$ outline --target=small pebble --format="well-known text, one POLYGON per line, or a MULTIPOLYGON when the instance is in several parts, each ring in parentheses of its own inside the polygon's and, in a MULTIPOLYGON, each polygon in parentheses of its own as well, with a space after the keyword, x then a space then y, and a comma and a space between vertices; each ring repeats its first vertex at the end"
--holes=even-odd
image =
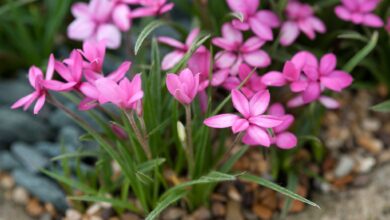
POLYGON ((261 219, 271 219, 271 218, 273 214, 273 212, 267 207, 261 204, 255 204, 252 208, 252 210, 254 213, 255 214, 261 219))
POLYGON ((371 157, 366 157, 368 158, 363 158, 358 161, 359 163, 359 168, 358 168, 360 173, 367 173, 371 171, 374 166, 375 166, 376 162, 375 158, 371 157))
POLYGON ((241 209, 241 205, 238 201, 230 200, 227 205, 227 209, 226 220, 244 220, 243 213, 242 215, 241 209))
POLYGON ((2 177, 0 181, 1 187, 6 190, 9 190, 14 187, 15 183, 14 179, 9 175, 6 175, 2 176, 2 177))
POLYGON ((231 186, 230 186, 228 190, 228 194, 229 198, 235 201, 239 201, 238 202, 242 201, 242 198, 240 194, 235 187, 231 186))
POLYGON ((28 192, 23 188, 21 187, 17 187, 13 190, 12 195, 12 200, 16 203, 22 205, 26 204, 28 202, 29 198, 28 192))
POLYGON ((381 123, 378 119, 370 118, 364 118, 362 122, 362 126, 365 130, 369 131, 374 132, 378 131, 381 127, 381 123))
POLYGON ((92 216, 96 214, 101 210, 101 206, 98 204, 96 203, 94 204, 87 209, 86 214, 90 216, 92 216))
POLYGON ((204 220, 211 219, 211 213, 209 209, 204 207, 201 207, 197 209, 192 215, 194 218, 195 219, 204 220))
POLYGON ((66 220, 81 220, 82 216, 77 210, 70 209, 66 211, 66 220))
POLYGON ((167 209, 161 214, 161 218, 165 220, 170 220, 179 219, 187 213, 182 209, 176 207, 172 207, 167 209))
POLYGON ((222 203, 216 202, 214 203, 213 203, 211 208, 213 216, 217 217, 221 217, 225 216, 226 212, 226 208, 222 203))
POLYGON ((44 211, 43 207, 41 205, 37 199, 32 199, 28 201, 26 208, 27 213, 33 217, 38 217, 42 215, 44 211))
POLYGON ((344 155, 343 157, 342 155, 334 171, 334 173, 337 178, 345 176, 351 172, 355 164, 355 162, 351 157, 344 155))

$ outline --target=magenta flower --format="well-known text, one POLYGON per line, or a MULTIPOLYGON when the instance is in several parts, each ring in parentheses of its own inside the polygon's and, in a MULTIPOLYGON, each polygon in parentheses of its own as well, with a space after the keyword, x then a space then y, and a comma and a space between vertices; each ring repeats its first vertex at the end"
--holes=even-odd
POLYGON ((83 68, 91 70, 98 73, 102 72, 104 60, 105 58, 106 49, 105 42, 103 41, 93 42, 89 41, 85 41, 83 44, 83 50, 79 50, 79 51, 84 57, 84 58, 88 61, 83 64, 83 68))
POLYGON ((238 19, 233 19, 232 23, 235 28, 244 31, 246 31, 250 29, 261 39, 265 41, 269 41, 273 40, 273 36, 272 29, 273 28, 279 27, 280 23, 279 19, 275 13, 269 10, 257 10, 259 6, 260 0, 240 0, 242 1, 234 0, 227 0, 227 3, 231 10, 237 13, 240 13, 243 17, 243 22, 238 19))
POLYGON ((298 64, 301 63, 305 63, 302 67, 303 73, 300 78, 291 84, 291 89, 295 92, 301 93, 296 97, 288 102, 288 107, 296 107, 318 100, 327 108, 336 108, 339 106, 337 101, 329 97, 321 95, 321 92, 327 89, 337 92, 339 92, 352 84, 353 79, 351 75, 343 71, 334 69, 336 68, 337 59, 334 54, 327 54, 322 57, 319 66, 317 61, 308 62, 302 59, 308 56, 309 52, 303 52, 305 53, 300 53, 294 56, 293 61, 298 64))
POLYGON ((12 109, 23 107, 24 111, 28 109, 35 100, 36 102, 33 113, 37 115, 42 108, 45 102, 48 90, 59 91, 66 91, 72 88, 76 84, 72 82, 70 83, 63 83, 52 79, 54 73, 55 57, 51 53, 49 60, 45 77, 40 69, 33 65, 29 70, 29 76, 28 74, 29 81, 31 85, 35 91, 28 95, 20 99, 11 106, 12 109))
POLYGON ((241 113, 242 117, 234 114, 222 114, 213 116, 204 120, 204 124, 213 128, 224 128, 231 127, 233 132, 234 133, 245 132, 244 136, 242 141, 246 144, 251 145, 260 145, 268 147, 272 144, 272 138, 266 129, 276 127, 282 124, 283 120, 279 116, 266 115, 262 114, 266 111, 270 101, 270 94, 268 90, 258 92, 249 100, 238 90, 234 89, 232 92, 232 100, 234 108, 241 113))
POLYGON ((76 50, 73 50, 71 53, 70 58, 66 60, 66 64, 65 62, 56 61, 55 64, 55 69, 63 79, 64 79, 69 83, 74 83, 74 89, 78 89, 82 81, 83 62, 81 54, 76 50))
POLYGON ((335 10, 336 15, 342 20, 349 21, 355 24, 368 26, 371 27, 381 27, 385 24, 380 17, 372 13, 381 1, 379 0, 341 0, 342 5, 336 7, 335 10))
POLYGON ((276 145, 278 147, 282 149, 290 149, 296 146, 297 144, 297 137, 292 133, 286 130, 292 125, 294 121, 294 116, 290 114, 286 114, 285 111, 284 107, 280 103, 276 103, 272 105, 271 105, 268 111, 270 115, 272 115, 280 117, 283 122, 279 125, 273 128, 274 136, 272 139, 272 143, 276 145))
POLYGON ((79 104, 79 110, 88 110, 93 108, 97 106, 98 101, 103 101, 104 99, 98 89, 96 83, 97 81, 105 78, 117 83, 122 80, 131 66, 131 62, 124 62, 114 71, 106 76, 100 73, 97 73, 89 69, 85 69, 84 75, 87 81, 82 83, 79 88, 82 94, 86 96, 79 104))
POLYGON ((180 74, 178 75, 171 73, 167 74, 166 83, 168 90, 172 96, 174 96, 178 101, 184 105, 187 105, 191 103, 195 97, 198 92, 199 86, 199 74, 198 72, 195 76, 191 71, 191 70, 187 68, 180 72, 180 74))
POLYGON ((318 18, 314 16, 314 11, 310 5, 301 3, 297 1, 291 0, 288 4, 286 9, 287 21, 284 22, 281 28, 280 39, 280 43, 284 46, 288 46, 292 44, 298 37, 301 31, 311 40, 315 39, 316 35, 316 32, 322 33, 326 33, 326 28, 323 22, 318 18))
POLYGON ((135 9, 131 16, 131 17, 135 18, 149 16, 156 16, 161 15, 169 11, 174 7, 174 3, 167 3, 167 0, 138 0, 140 1, 136 1, 142 6, 139 8, 135 9))
MULTIPOLYGON (((228 90, 230 90, 237 89, 240 84, 247 78, 252 71, 252 69, 250 69, 248 65, 244 64, 242 64, 239 68, 239 72, 237 76, 229 76, 228 71, 219 71, 213 75, 212 84, 213 86, 217 86, 221 85, 228 90)), ((257 92, 266 90, 266 85, 262 83, 262 77, 260 77, 255 71, 248 80, 243 86, 241 89, 241 91, 246 97, 250 98, 257 92)))
POLYGON ((163 59, 162 64, 162 68, 163 70, 167 70, 173 68, 184 56, 190 48, 199 34, 200 30, 198 28, 194 28, 189 34, 184 44, 180 42, 175 39, 168 37, 158 37, 158 41, 162 43, 166 44, 174 48, 175 48, 175 50, 167 54, 163 59))
POLYGON ((141 100, 144 94, 142 90, 142 84, 141 75, 137 73, 131 82, 128 78, 123 78, 118 84, 115 80, 108 78, 103 78, 105 77, 99 79, 95 81, 96 88, 99 94, 99 103, 104 104, 110 102, 122 109, 127 110, 131 109, 136 110, 137 103, 141 100))
POLYGON ((204 47, 200 47, 190 58, 188 61, 188 68, 194 73, 200 73, 199 78, 200 76, 199 82, 199 86, 198 90, 201 91, 205 90, 208 87, 209 83, 209 77, 211 62, 211 54, 209 50, 204 47))
POLYGON ((124 4, 116 4, 116 2, 108 0, 91 0, 89 4, 83 3, 75 3, 72 7, 72 13, 76 19, 68 26, 68 37, 75 40, 86 41, 88 40, 97 41, 105 40, 108 48, 116 49, 120 46, 121 40, 121 35, 120 31, 128 31, 131 25, 130 16, 130 10, 128 6, 124 4))
POLYGON ((212 43, 217 46, 225 50, 218 52, 215 56, 215 64, 217 68, 222 69, 230 69, 230 75, 238 75, 238 70, 241 64, 245 63, 252 67, 257 67, 261 68, 269 66, 271 62, 269 55, 264 51, 259 49, 264 45, 265 41, 257 37, 252 37, 244 42, 242 33, 238 30, 233 27, 230 23, 225 23, 222 28, 222 36, 224 37, 219 37, 212 39, 212 43))

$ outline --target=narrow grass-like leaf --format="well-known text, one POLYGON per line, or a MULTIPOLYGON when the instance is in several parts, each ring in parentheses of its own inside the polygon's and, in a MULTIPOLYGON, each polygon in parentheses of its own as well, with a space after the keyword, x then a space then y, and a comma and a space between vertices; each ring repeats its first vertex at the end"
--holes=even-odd
POLYGON ((157 158, 143 163, 138 165, 137 170, 141 172, 148 172, 152 170, 157 167, 158 167, 166 161, 166 159, 164 158, 157 158))
POLYGON ((56 173, 45 170, 41 170, 41 172, 57 181, 67 185, 73 188, 75 188, 85 193, 92 194, 98 193, 96 191, 96 190, 83 183, 73 179, 57 174, 56 173))
POLYGON ((146 218, 146 220, 153 220, 157 218, 160 213, 170 205, 174 203, 185 196, 188 192, 184 190, 182 190, 177 192, 176 192, 169 195, 159 202, 153 211, 149 213, 149 214, 146 218))
POLYGON ((67 158, 73 158, 90 157, 96 157, 99 155, 95 152, 91 152, 93 151, 89 152, 72 152, 63 154, 52 158, 51 160, 54 161, 61 160, 67 158))
POLYGON ((379 112, 390 112, 390 100, 386 101, 382 103, 376 105, 372 107, 371 106, 371 110, 379 112))
POLYGON ((375 31, 372 36, 370 40, 365 47, 364 47, 344 65, 343 70, 350 73, 367 55, 371 53, 374 48, 376 47, 378 40, 378 35, 379 35, 377 31, 375 31))
POLYGON ((167 24, 166 22, 160 20, 157 20, 150 22, 142 31, 139 35, 137 41, 136 40, 134 51, 134 52, 136 56, 146 38, 156 29, 161 26, 167 24))
POLYGON ((368 41, 367 37, 364 36, 358 32, 354 31, 347 31, 349 32, 345 32, 337 36, 337 38, 344 39, 349 39, 358 40, 363 42, 367 42, 368 41))
POLYGON ((300 201, 318 208, 320 208, 317 204, 293 192, 270 181, 260 177, 249 174, 244 174, 240 176, 239 179, 246 181, 253 182, 258 184, 276 191, 291 198, 295 199, 300 201))

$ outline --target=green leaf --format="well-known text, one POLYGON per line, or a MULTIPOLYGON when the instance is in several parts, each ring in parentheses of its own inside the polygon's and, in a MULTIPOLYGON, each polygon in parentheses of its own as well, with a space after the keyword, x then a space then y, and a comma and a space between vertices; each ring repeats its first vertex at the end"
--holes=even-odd
POLYGON ((146 38, 150 35, 152 31, 153 31, 159 27, 168 23, 165 22, 160 20, 156 20, 151 22, 142 30, 142 31, 139 35, 137 40, 135 44, 135 48, 134 50, 136 56, 146 38))
POLYGON ((99 155, 95 152, 91 152, 93 151, 89 152, 76 152, 66 153, 52 158, 51 160, 54 161, 61 160, 67 158, 73 158, 90 157, 96 157, 99 155))
POLYGON ((84 196, 75 196, 67 197, 68 199, 73 200, 89 202, 103 202, 111 204, 114 207, 127 209, 134 212, 138 213, 142 213, 136 206, 129 201, 124 201, 116 199, 103 197, 104 196, 95 196, 88 195, 84 196))
POLYGON ((174 203, 185 196, 188 192, 184 190, 181 190, 181 191, 173 193, 167 196, 157 204, 157 205, 153 211, 149 213, 149 214, 146 218, 146 220, 152 220, 157 218, 160 213, 170 205, 174 203))
POLYGON ((371 110, 379 112, 390 112, 390 100, 386 101, 382 103, 376 105, 372 107, 371 106, 371 110))
POLYGON ((372 36, 370 40, 367 45, 363 48, 344 65, 343 70, 350 73, 351 72, 352 72, 355 67, 369 54, 370 54, 375 47, 376 47, 378 40, 378 33, 379 32, 375 31, 372 36))
POLYGON ((345 32, 337 36, 337 38, 344 39, 350 39, 357 40, 361 41, 366 42, 368 41, 367 37, 364 36, 358 32, 354 31, 349 31, 345 32))
POLYGON ((41 172, 50 177, 60 182, 69 186, 77 189, 85 193, 91 194, 95 194, 96 192, 96 190, 81 182, 79 182, 73 179, 57 174, 56 173, 45 170, 41 170, 41 172))
POLYGON ((143 163, 139 165, 138 164, 137 170, 140 172, 148 172, 159 166, 165 162, 167 160, 164 158, 157 158, 143 163))
POLYGON ((238 178, 240 178, 242 180, 256 183, 265 187, 269 188, 278 192, 289 197, 300 201, 318 208, 320 208, 317 204, 291 191, 272 182, 263 178, 259 177, 249 174, 244 174, 238 178))

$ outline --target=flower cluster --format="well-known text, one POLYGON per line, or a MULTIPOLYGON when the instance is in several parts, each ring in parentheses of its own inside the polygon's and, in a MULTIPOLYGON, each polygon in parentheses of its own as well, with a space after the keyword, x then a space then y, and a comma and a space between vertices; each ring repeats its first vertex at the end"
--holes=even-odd
POLYGON ((108 48, 114 49, 119 48, 121 41, 121 31, 124 32, 130 30, 133 19, 149 16, 153 16, 160 15, 172 9, 174 5, 173 3, 169 3, 165 0, 91 0, 89 4, 81 2, 76 3, 72 6, 71 11, 73 15, 76 19, 68 26, 68 36, 70 39, 82 41, 98 41, 105 40, 108 48), (129 5, 135 6, 138 5, 136 9, 132 10, 129 5))
POLYGON ((29 69, 29 80, 31 85, 35 91, 17 101, 12 107, 13 109, 23 107, 25 111, 35 101, 34 115, 40 111, 44 104, 49 91, 61 92, 68 91, 73 91, 82 95, 83 99, 79 105, 79 110, 88 110, 95 107, 99 104, 112 103, 122 109, 128 110, 130 109, 135 110, 139 113, 142 112, 142 104, 140 103, 143 96, 143 92, 141 86, 141 78, 139 73, 131 81, 125 76, 130 68, 132 62, 123 62, 116 70, 109 74, 103 75, 103 65, 105 54, 105 47, 104 42, 85 42, 82 50, 73 50, 68 58, 63 61, 56 61, 53 55, 50 56, 45 77, 40 69, 34 66, 29 69), (62 81, 52 79, 56 71, 62 80, 62 81))
POLYGON ((377 7, 381 0, 341 0, 342 5, 336 7, 335 12, 338 17, 343 20, 351 22, 358 25, 365 25, 365 26, 378 28, 379 27, 383 27, 384 23, 380 17, 372 13, 377 7))

